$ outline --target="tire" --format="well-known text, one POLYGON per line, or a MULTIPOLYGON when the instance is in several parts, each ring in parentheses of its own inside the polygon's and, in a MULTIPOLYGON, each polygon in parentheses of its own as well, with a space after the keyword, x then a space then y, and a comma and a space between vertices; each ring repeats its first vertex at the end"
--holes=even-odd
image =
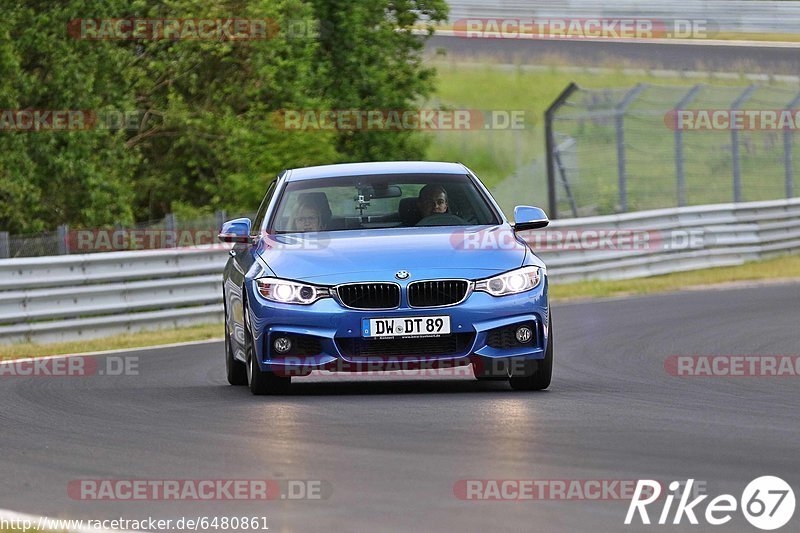
POLYGON ((249 321, 245 304, 245 347, 247 361, 246 368, 246 380, 250 390, 253 395, 262 395, 283 394, 288 391, 291 380, 291 376, 284 377, 278 376, 271 372, 265 372, 260 369, 257 359, 250 331, 249 321))
POLYGON ((535 371, 528 375, 522 376, 513 376, 509 378, 510 386, 515 390, 531 391, 536 390, 544 390, 548 388, 551 382, 553 362, 553 337, 552 321, 550 317, 548 320, 548 341, 544 359, 537 362, 535 371))
POLYGON ((231 340, 226 323, 225 328, 225 355, 227 379, 230 385, 239 386, 248 385, 247 374, 247 369, 245 364, 234 358, 231 348, 231 340))

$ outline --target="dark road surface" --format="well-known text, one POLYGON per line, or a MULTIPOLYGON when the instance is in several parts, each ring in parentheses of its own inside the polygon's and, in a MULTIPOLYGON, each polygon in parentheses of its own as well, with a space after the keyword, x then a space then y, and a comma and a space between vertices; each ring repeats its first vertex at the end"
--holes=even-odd
MULTIPOLYGON (((463 501, 454 496, 454 486, 462 479, 655 480, 701 479, 712 496, 729 492, 738 498, 748 481, 763 475, 779 475, 800 491, 800 377, 723 378, 673 377, 663 367, 669 355, 800 354, 800 284, 692 292, 629 299, 555 305, 556 363, 552 389, 539 393, 514 392, 504 383, 478 382, 468 377, 445 378, 317 376, 296 380, 288 397, 253 397, 246 388, 225 384, 222 343, 129 352, 123 357, 138 357, 138 375, 77 377, 0 377, 0 507, 37 515, 83 518, 177 518, 183 516, 264 516, 271 531, 756 531, 738 512, 726 526, 623 526, 628 501, 463 501), (326 499, 291 501, 81 501, 67 495, 70 480, 91 479, 244 479, 321 480, 329 490, 326 499)), ((799 512, 783 531, 798 531, 799 512)), ((656 520, 660 506, 650 513, 656 520)))

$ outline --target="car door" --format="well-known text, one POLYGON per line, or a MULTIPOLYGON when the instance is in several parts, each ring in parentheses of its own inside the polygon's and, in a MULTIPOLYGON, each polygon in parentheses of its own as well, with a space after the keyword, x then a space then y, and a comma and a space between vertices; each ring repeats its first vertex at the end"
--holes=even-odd
POLYGON ((277 180, 273 180, 270 184, 258 210, 251 228, 251 243, 236 243, 229 252, 230 258, 226 267, 224 287, 224 295, 226 307, 226 326, 232 340, 232 348, 237 359, 244 360, 244 320, 243 293, 246 274, 257 259, 256 255, 262 235, 260 230, 276 187, 277 180))

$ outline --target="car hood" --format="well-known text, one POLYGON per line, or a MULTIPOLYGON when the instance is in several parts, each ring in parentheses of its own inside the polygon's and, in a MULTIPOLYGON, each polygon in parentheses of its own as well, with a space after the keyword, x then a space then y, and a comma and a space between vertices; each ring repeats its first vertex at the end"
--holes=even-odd
POLYGON ((400 270, 409 271, 409 280, 437 277, 450 277, 478 279, 519 267, 523 264, 528 248, 515 238, 509 225, 493 226, 415 228, 399 228, 274 235, 265 236, 258 244, 257 255, 277 277, 302 280, 323 284, 333 284, 354 281, 383 281, 396 280, 395 275, 400 270))

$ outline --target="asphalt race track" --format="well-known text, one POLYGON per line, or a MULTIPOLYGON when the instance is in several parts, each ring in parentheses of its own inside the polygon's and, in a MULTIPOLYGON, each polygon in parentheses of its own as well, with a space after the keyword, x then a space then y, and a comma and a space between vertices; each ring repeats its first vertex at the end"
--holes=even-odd
POLYGON ((446 50, 446 58, 456 60, 489 58, 496 63, 531 64, 546 64, 553 60, 576 66, 592 66, 631 67, 705 71, 721 71, 797 75, 800 70, 800 54, 797 46, 787 47, 736 45, 730 42, 719 45, 704 44, 700 41, 696 44, 619 42, 587 42, 567 40, 542 40, 471 38, 436 35, 427 42, 429 54, 440 48, 446 50))
MULTIPOLYGON (((246 388, 226 385, 221 343, 125 353, 125 357, 138 357, 138 375, 77 377, 0 377, 0 477, 0 507, 30 514, 82 518, 177 518, 183 516, 264 516, 271 531, 757 531, 738 513, 727 526, 623 526, 628 501, 465 501, 454 497, 454 485, 464 479, 637 480, 703 480, 709 495, 729 493, 738 498, 748 481, 763 475, 779 475, 800 489, 800 377, 721 378, 675 377, 665 371, 664 362, 669 355, 800 354, 800 284, 775 284, 765 286, 555 305, 556 363, 552 389, 541 393, 515 393, 504 383, 475 381, 470 378, 311 377, 294 382, 290 397, 253 397, 246 388), (322 500, 222 501, 84 501, 68 497, 68 482, 83 479, 283 479, 324 481, 330 493, 322 500)), ((661 506, 650 513, 656 521, 661 506)))

